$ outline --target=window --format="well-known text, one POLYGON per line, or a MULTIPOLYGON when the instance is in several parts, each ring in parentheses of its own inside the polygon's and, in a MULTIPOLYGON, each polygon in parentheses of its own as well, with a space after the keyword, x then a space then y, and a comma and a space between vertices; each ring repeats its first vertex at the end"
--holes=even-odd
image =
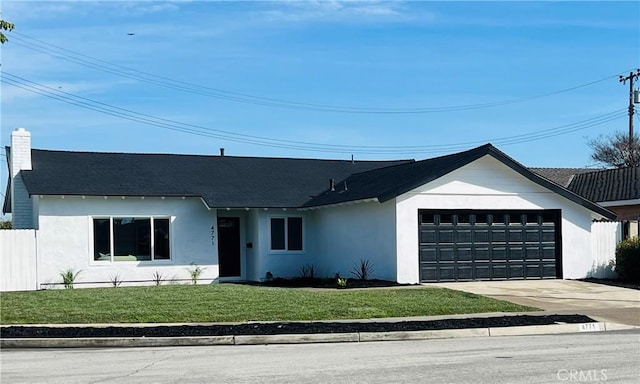
POLYGON ((459 213, 457 216, 457 223, 458 225, 465 224, 470 224, 470 216, 469 214, 465 214, 459 213))
POLYGON ((111 217, 107 218, 93 218, 94 261, 139 261, 170 260, 170 235, 168 218, 130 217, 111 217))
POLYGON ((278 251, 303 251, 303 225, 301 217, 288 217, 286 218, 271 218, 271 250, 278 251))

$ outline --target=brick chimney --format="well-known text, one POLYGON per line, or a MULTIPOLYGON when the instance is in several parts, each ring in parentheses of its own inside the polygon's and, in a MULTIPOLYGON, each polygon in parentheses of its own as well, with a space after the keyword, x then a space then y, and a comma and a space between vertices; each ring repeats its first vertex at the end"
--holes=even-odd
POLYGON ((18 229, 25 229, 34 228, 33 223, 33 203, 21 176, 21 171, 27 171, 32 169, 31 156, 31 134, 23 128, 18 128, 12 132, 11 139, 10 160, 9 158, 11 183, 11 201, 12 223, 13 228, 18 229))

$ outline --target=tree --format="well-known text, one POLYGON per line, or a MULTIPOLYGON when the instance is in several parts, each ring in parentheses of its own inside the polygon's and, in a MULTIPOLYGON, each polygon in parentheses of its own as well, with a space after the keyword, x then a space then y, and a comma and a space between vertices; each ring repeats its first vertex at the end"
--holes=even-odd
POLYGON ((14 24, 4 20, 0 20, 0 43, 3 44, 8 41, 8 39, 2 31, 12 31, 14 28, 14 24))
POLYGON ((635 133, 631 141, 628 135, 622 132, 615 132, 614 134, 606 137, 600 136, 596 139, 591 140, 588 144, 593 150, 591 157, 593 160, 607 167, 623 168, 624 167, 635 167, 640 166, 640 139, 635 133))

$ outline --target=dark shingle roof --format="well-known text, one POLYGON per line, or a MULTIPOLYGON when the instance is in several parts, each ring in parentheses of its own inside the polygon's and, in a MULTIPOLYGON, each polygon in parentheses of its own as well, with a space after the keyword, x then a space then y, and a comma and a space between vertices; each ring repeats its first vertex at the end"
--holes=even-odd
POLYGON ((158 154, 135 154, 55 151, 33 149, 32 154, 32 171, 23 172, 23 178, 30 195, 62 195, 202 197, 210 207, 300 207, 311 197, 326 189, 330 179, 342 179, 353 173, 409 162, 413 160, 387 161, 354 161, 276 158, 158 154))
POLYGON ((404 164, 382 168, 358 174, 354 174, 343 180, 338 182, 335 191, 325 191, 305 204, 306 207, 312 207, 375 198, 382 202, 386 201, 445 175, 450 172, 472 162, 486 155, 490 155, 528 179, 570 200, 610 219, 616 218, 614 213, 542 177, 526 168, 490 144, 487 144, 470 150, 450 155, 404 164))
POLYGON ((595 169, 585 168, 528 168, 533 172, 554 182, 566 188, 568 186, 575 175, 587 172, 593 172, 595 169))
POLYGON ((590 200, 600 202, 625 200, 640 199, 640 167, 626 167, 628 168, 611 169, 579 174, 574 177, 568 187, 572 191, 590 200))
POLYGON ((468 151, 420 161, 409 160, 387 161, 352 161, 307 159, 157 154, 139 154, 32 150, 32 170, 20 172, 30 195, 140 196, 201 197, 209 207, 224 208, 284 208, 315 207, 372 198, 384 202, 440 177, 485 155, 490 155, 530 180, 608 218, 616 217, 610 211, 532 172, 491 145, 487 144, 468 151), (337 181, 334 192, 328 189, 330 179, 337 181))

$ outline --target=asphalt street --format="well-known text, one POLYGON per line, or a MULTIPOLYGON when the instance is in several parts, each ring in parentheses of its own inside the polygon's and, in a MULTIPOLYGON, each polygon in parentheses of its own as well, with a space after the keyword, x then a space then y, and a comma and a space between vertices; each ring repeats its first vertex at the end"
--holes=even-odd
POLYGON ((1 383, 280 383, 414 383, 418 382, 441 383, 536 383, 589 382, 640 383, 640 331, 628 331, 528 336, 481 337, 416 341, 321 344, 189 347, 142 348, 1 350, 1 383))

